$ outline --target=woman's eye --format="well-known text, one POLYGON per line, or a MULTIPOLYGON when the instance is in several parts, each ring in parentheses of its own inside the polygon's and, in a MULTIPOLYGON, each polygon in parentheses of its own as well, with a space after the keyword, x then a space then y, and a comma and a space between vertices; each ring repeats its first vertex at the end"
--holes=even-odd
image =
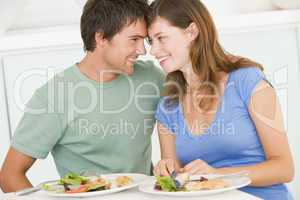
POLYGON ((164 36, 159 36, 158 39, 161 43, 165 38, 164 36))

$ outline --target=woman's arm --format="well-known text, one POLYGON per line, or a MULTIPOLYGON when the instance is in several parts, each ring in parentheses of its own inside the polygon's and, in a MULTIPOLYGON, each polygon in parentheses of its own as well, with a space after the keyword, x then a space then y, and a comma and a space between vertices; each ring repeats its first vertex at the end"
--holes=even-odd
POLYGON ((165 126, 158 122, 157 124, 157 128, 159 136, 160 147, 161 151, 161 161, 156 165, 155 170, 155 174, 162 175, 167 175, 174 170, 178 171, 181 167, 181 165, 178 159, 177 160, 176 150, 176 146, 175 144, 176 138, 175 134, 171 133, 165 126))
POLYGON ((252 119, 255 125, 266 156, 266 161, 256 165, 244 167, 224 168, 216 169, 216 173, 231 173, 243 170, 249 171, 252 182, 252 186, 265 186, 292 181, 294 176, 294 165, 283 122, 283 118, 279 102, 274 89, 265 81, 261 81, 257 86, 251 98, 249 106, 249 111, 252 119))

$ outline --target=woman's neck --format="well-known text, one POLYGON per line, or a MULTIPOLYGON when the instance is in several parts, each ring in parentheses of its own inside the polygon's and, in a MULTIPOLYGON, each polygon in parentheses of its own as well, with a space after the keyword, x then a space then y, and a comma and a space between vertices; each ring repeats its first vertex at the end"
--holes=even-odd
POLYGON ((194 71, 192 67, 192 64, 189 64, 187 65, 181 70, 187 83, 187 86, 189 90, 192 90, 198 88, 200 83, 203 82, 203 79, 197 75, 194 71))
MULTIPOLYGON (((188 64, 181 70, 187 83, 187 91, 188 93, 197 90, 204 81, 204 77, 202 77, 198 75, 195 73, 191 64, 188 64)), ((223 84, 227 82, 228 74, 225 72, 221 71, 217 73, 217 75, 219 82, 220 85, 216 86, 219 87, 223 85, 223 84)))

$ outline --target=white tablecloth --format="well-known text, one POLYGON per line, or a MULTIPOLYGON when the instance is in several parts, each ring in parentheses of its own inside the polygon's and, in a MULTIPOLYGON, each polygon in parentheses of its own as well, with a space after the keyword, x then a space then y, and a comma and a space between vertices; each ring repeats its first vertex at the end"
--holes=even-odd
MULTIPOLYGON (((101 196, 89 198, 84 198, 84 200, 140 200, 156 200, 154 199, 161 200, 186 200, 187 198, 186 196, 185 198, 179 197, 171 197, 151 195, 146 194, 139 192, 137 188, 133 189, 117 193, 104 196, 101 196)), ((205 200, 261 200, 261 199, 240 191, 238 190, 228 192, 217 195, 202 197, 188 197, 188 200, 200 200, 198 199, 205 200)), ((32 194, 24 196, 17 196, 13 193, 4 194, 0 194, 0 200, 71 200, 80 199, 78 198, 55 198, 47 196, 48 195, 43 192, 37 192, 32 194)))

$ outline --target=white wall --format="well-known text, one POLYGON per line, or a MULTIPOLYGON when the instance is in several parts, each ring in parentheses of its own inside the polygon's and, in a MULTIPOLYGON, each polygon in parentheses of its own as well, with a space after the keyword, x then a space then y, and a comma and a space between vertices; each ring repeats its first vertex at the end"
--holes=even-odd
POLYGON ((1 62, 0 64, 0 131, 1 142, 0 149, 0 164, 1 166, 3 162, 10 142, 9 138, 8 121, 6 108, 7 108, 5 100, 5 93, 3 82, 4 84, 3 76, 1 62))
MULTIPOLYGON (((0 64, 0 131, 1 144, 0 147, 0 167, 4 161, 10 142, 10 138, 8 124, 8 117, 6 109, 7 108, 5 98, 5 93, 3 75, 3 69, 1 61, 0 64)), ((0 193, 2 192, 0 188, 0 193)), ((0 168, 1 171, 1 167, 0 168)))
MULTIPOLYGON (((45 27, 63 25, 78 24, 81 14, 81 6, 79 6, 76 0, 50 0, 52 1, 46 0, 21 0, 26 2, 22 13, 19 13, 19 17, 17 21, 16 21, 10 26, 10 30, 13 29, 25 29, 41 27, 45 27)), ((78 2, 83 1, 85 0, 78 0, 78 2)))

